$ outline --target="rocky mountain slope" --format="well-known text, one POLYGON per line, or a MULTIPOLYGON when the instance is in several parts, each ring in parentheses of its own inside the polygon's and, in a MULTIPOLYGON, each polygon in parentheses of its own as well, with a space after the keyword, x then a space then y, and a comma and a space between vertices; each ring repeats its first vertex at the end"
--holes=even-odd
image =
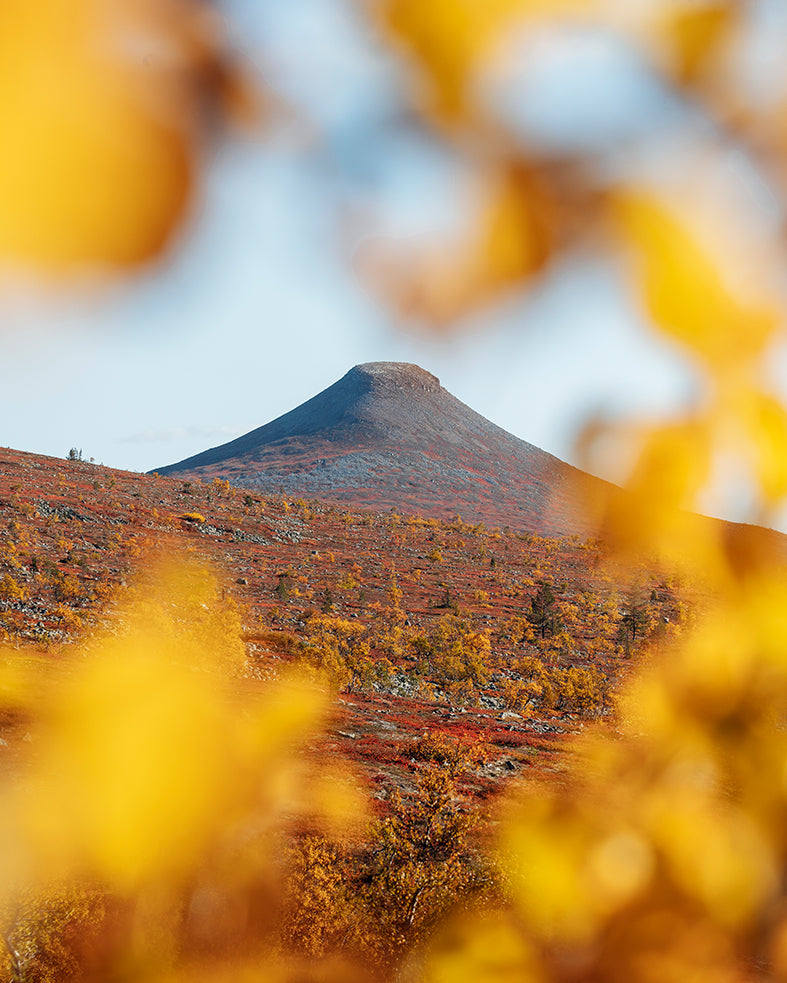
POLYGON ((202 479, 225 478, 235 485, 259 491, 335 501, 378 510, 396 507, 405 512, 448 518, 459 514, 466 520, 548 535, 594 534, 594 503, 611 490, 609 485, 574 468, 489 422, 445 390, 436 377, 411 363, 375 362, 356 366, 335 384, 281 417, 234 440, 158 470, 161 475, 180 475, 202 479))

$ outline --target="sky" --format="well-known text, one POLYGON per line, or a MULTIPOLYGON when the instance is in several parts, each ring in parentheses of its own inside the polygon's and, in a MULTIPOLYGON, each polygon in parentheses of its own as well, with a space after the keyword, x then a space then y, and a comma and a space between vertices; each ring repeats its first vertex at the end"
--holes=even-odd
MULTIPOLYGON (((198 199, 164 262, 135 278, 87 294, 76 288, 47 292, 38 284, 6 284, 0 303, 5 338, 0 377, 0 444, 63 458, 72 446, 107 466, 142 471, 169 464, 262 425, 329 386, 357 363, 382 360, 413 362, 434 373, 454 395, 507 431, 575 464, 575 439, 589 413, 611 418, 678 413, 696 399, 697 379, 688 361, 649 327, 618 268, 602 255, 569 255, 542 281, 469 318, 447 337, 401 322, 358 280, 352 254, 366 234, 382 231, 403 237, 450 227, 455 218, 455 164, 435 141, 402 119, 403 67, 391 51, 382 48, 344 0, 227 0, 224 6, 229 36, 275 92, 297 108, 301 122, 271 134, 232 137, 212 150, 198 199)), ((653 170, 670 133, 671 149, 690 156, 709 136, 706 129, 619 41, 580 33, 568 38, 547 33, 520 42, 504 74, 484 80, 485 95, 523 141, 598 155, 599 167, 653 170)), ((743 162, 723 158, 716 177, 750 196, 764 195, 743 162)))

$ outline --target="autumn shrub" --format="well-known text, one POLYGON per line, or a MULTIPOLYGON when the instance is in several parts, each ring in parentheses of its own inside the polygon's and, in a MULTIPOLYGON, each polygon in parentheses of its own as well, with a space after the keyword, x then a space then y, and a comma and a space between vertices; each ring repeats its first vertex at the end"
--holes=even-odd
POLYGON ((95 979, 112 972, 112 962, 120 954, 112 948, 111 940, 120 918, 119 905, 98 888, 74 885, 55 891, 35 893, 27 891, 1 913, 5 948, 0 957, 0 971, 4 979, 18 983, 63 983, 70 980, 95 979))
POLYGON ((341 946, 347 932, 351 911, 346 875, 336 851, 325 839, 312 835, 290 841, 285 847, 285 896, 280 930, 283 947, 298 958, 314 959, 324 957, 341 946))
POLYGON ((493 878, 471 842, 471 834, 479 819, 478 814, 459 805, 454 778, 441 769, 428 769, 419 774, 413 796, 408 799, 395 790, 388 799, 388 815, 373 826, 371 857, 361 892, 362 903, 375 914, 376 942, 385 958, 391 959, 426 938, 437 922, 450 911, 470 904, 491 890, 493 878))
POLYGON ((464 619, 450 615, 441 617, 436 627, 429 636, 417 635, 409 643, 415 656, 417 674, 440 687, 460 702, 472 702, 476 699, 478 692, 488 684, 491 658, 491 647, 488 633, 473 629, 464 619))
POLYGON ((82 598, 82 592, 79 581, 73 575, 59 571, 52 581, 52 586, 56 600, 61 603, 76 603, 82 598))
POLYGON ((496 894, 495 879, 473 838, 480 815, 461 804, 454 778, 441 769, 427 767, 418 774, 414 789, 406 796, 393 789, 386 799, 385 815, 372 821, 357 840, 337 842, 310 834, 295 838, 287 847, 284 857, 284 913, 279 926, 285 949, 299 966, 306 959, 343 957, 350 962, 340 971, 352 978, 390 978, 406 952, 427 937, 434 925, 452 911, 468 907, 496 894))
POLYGON ((587 720, 600 716, 608 704, 608 681, 602 672, 594 667, 571 666, 556 671, 556 710, 566 713, 575 714, 587 720))
POLYGON ((609 683, 603 673, 595 667, 561 666, 547 664, 540 658, 532 656, 519 657, 511 666, 510 675, 503 679, 502 689, 504 701, 508 707, 521 713, 556 713, 575 714, 585 719, 600 716, 608 702, 609 683))
POLYGON ((339 618, 323 613, 309 618, 306 623, 306 636, 300 650, 300 657, 304 662, 325 675, 334 686, 349 692, 361 692, 386 683, 393 668, 387 658, 373 658, 365 626, 357 622, 339 618))
POLYGON ((57 619, 60 628, 67 632, 73 632, 79 630, 84 624, 82 616, 72 608, 65 604, 60 603, 53 609, 53 614, 57 619))
POLYGON ((18 570, 22 567, 22 562, 17 544, 12 540, 8 539, 0 548, 0 564, 11 570, 18 570))
POLYGON ((485 760, 485 753, 482 743, 478 738, 459 737, 440 730, 430 730, 420 736, 402 749, 413 760, 427 762, 445 768, 451 775, 456 775, 470 768, 476 767, 485 760))
POLYGON ((533 657, 519 658, 512 670, 513 676, 503 681, 503 697, 506 704, 510 709, 523 713, 537 708, 544 712, 550 711, 555 707, 556 695, 552 675, 541 660, 533 657))
POLYGON ((7 572, 0 577, 0 600, 11 602, 23 601, 26 596, 26 588, 7 572))
POLYGON ((182 514, 178 517, 183 521, 196 524, 201 524, 206 521, 205 516, 200 513, 194 512, 187 512, 182 514))

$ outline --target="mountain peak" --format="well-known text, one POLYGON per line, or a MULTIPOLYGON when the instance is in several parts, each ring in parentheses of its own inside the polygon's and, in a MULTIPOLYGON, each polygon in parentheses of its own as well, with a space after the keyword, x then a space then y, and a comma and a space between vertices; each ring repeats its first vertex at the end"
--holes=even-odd
POLYGON ((438 377, 411 363, 371 362, 357 365, 329 387, 278 418, 230 442, 159 470, 163 474, 181 474, 203 479, 225 478, 238 486, 265 492, 342 501, 379 511, 396 506, 403 510, 442 517, 461 516, 477 521, 553 535, 589 534, 593 527, 584 498, 590 487, 604 485, 494 425, 441 387, 438 377))
POLYGON ((361 377, 374 384, 395 388, 418 389, 429 392, 439 392, 441 388, 439 379, 435 376, 417 365, 411 363, 387 361, 379 361, 358 364, 348 372, 346 378, 361 377))

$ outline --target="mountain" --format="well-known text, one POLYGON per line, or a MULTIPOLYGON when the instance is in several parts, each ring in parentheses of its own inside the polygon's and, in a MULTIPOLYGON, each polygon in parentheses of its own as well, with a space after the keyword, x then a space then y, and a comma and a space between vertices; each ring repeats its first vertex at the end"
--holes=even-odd
POLYGON ((373 362, 355 366, 344 377, 308 401, 267 424, 229 442, 157 470, 159 474, 212 480, 218 476, 249 490, 341 502, 378 511, 394 508, 444 519, 459 514, 465 520, 547 535, 591 535, 594 531, 592 502, 613 488, 499 428, 458 400, 440 385, 439 379, 414 364, 390 362, 373 362))

